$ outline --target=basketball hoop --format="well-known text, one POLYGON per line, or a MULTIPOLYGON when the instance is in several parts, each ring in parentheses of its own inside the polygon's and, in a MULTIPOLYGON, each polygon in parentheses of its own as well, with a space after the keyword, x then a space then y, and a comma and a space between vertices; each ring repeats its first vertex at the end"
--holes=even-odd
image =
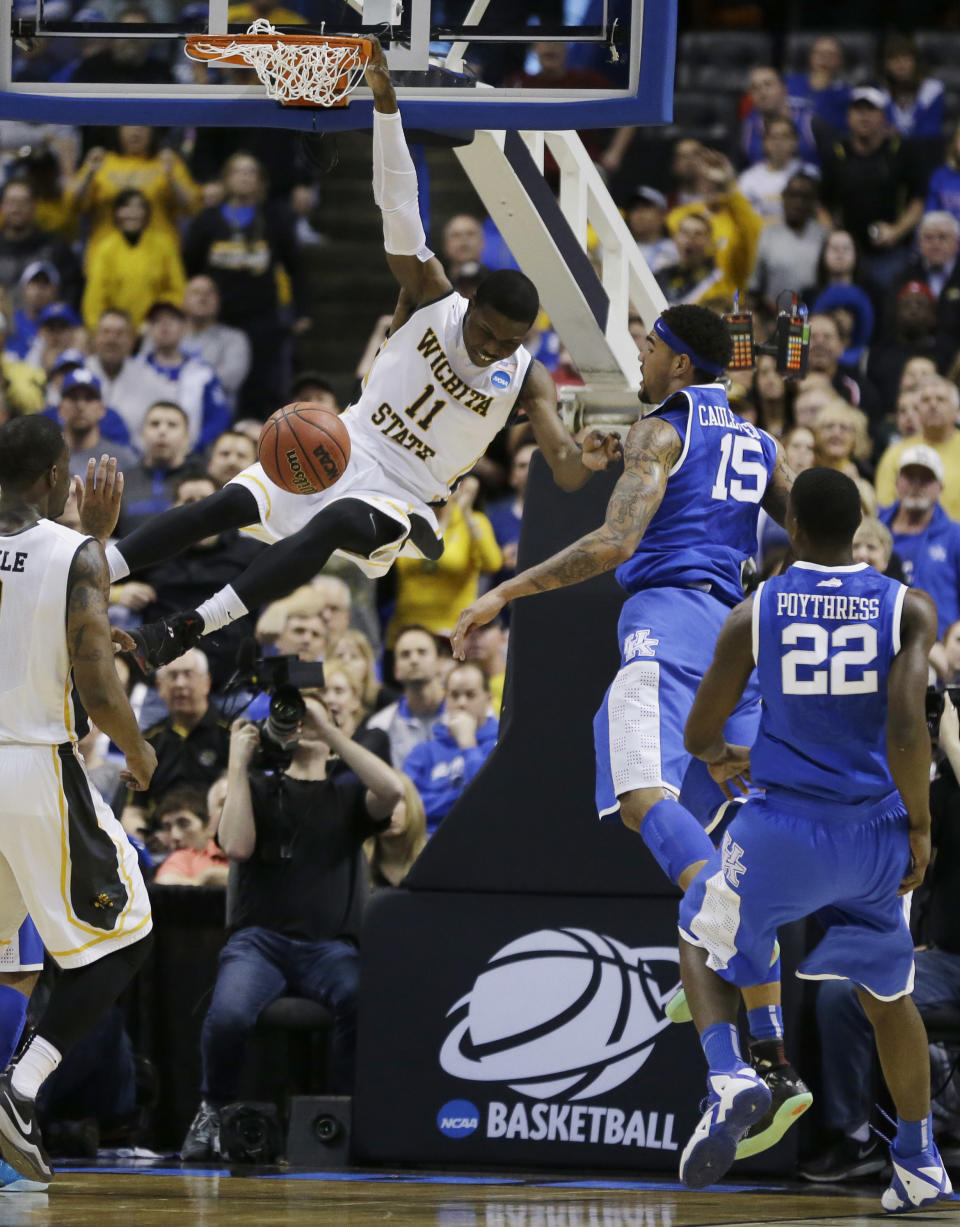
POLYGON ((354 37, 279 33, 266 19, 260 18, 242 35, 219 35, 197 34, 187 36, 185 51, 190 59, 221 65, 252 66, 265 88, 268 97, 289 106, 311 106, 330 107, 347 106, 351 92, 360 82, 372 51, 370 40, 354 37))

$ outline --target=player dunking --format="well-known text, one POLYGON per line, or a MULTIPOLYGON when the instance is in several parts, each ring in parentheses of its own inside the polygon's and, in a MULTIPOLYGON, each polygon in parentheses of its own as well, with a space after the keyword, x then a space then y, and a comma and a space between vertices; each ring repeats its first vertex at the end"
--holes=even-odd
MULTIPOLYGON (((10 942, 29 913, 47 950, 62 969, 37 1030, 15 1065, 0 1074, 0 1146, 4 1159, 29 1180, 47 1181, 53 1174, 43 1148, 33 1103, 40 1087, 70 1047, 109 1009, 147 954, 152 923, 149 902, 133 848, 120 825, 89 780, 76 744, 86 730, 86 712, 127 756, 125 778, 135 788, 146 788, 157 763, 154 751, 141 735, 115 669, 107 611, 109 582, 101 543, 53 522, 63 511, 69 489, 68 452, 57 424, 39 415, 17 418, 0 427, 0 779, 0 942, 10 942)), ((102 468, 83 520, 104 539, 114 528, 120 501, 115 462, 102 468)))
MULTIPOLYGON (((683 726, 726 613, 742 598, 741 564, 756 551, 758 518, 761 505, 782 524, 792 476, 774 439, 732 413, 718 379, 731 359, 731 341, 724 322, 705 308, 687 305, 670 308, 657 319, 641 354, 644 399, 659 406, 631 428, 625 443, 625 470, 610 499, 604 524, 556 555, 502 583, 462 613, 453 637, 454 655, 462 655, 464 638, 471 626, 489 622, 509 600, 579 582, 613 569, 628 595, 617 627, 623 662, 595 719, 598 811, 604 816, 619 812, 624 823, 640 835, 664 872, 684 889, 714 847, 704 827, 723 798, 700 764, 693 764, 683 744, 683 726)), ((751 1055, 775 1089, 773 1109, 741 1150, 741 1156, 770 1147, 813 1099, 784 1056, 778 962, 744 993, 753 1040, 751 1055)), ((749 694, 731 719, 731 740, 751 741, 760 715, 755 696, 749 694)))
POLYGON ((893 1180, 881 1199, 884 1211, 901 1212, 932 1204, 953 1191, 931 1134, 929 1056, 924 1025, 912 1000, 913 944, 900 897, 921 884, 930 853, 929 771, 930 743, 924 714, 929 651, 936 638, 937 616, 931 599, 852 559, 852 540, 862 515, 856 484, 832 469, 810 469, 799 476, 791 493, 787 526, 796 562, 729 614, 687 723, 686 742, 721 781, 749 771, 764 793, 747 801, 685 895, 680 912, 681 970, 709 1068, 707 1109, 681 1156, 680 1177, 693 1188, 715 1182, 731 1164, 739 1135, 770 1095, 740 1057, 735 1024, 740 984, 752 983, 766 965, 779 926, 816 913, 826 935, 800 965, 801 977, 851 979, 874 1030, 883 1073, 899 1114, 891 1149, 893 1180), (752 750, 729 743, 723 726, 739 702, 755 667, 763 700, 762 722, 752 750))
POLYGON ((496 271, 482 282, 472 304, 454 292, 441 264, 427 247, 419 211, 417 183, 382 49, 377 44, 365 77, 374 94, 373 165, 374 196, 382 212, 387 260, 403 291, 390 334, 367 377, 361 397, 342 415, 351 439, 351 460, 343 477, 329 490, 313 495, 289 494, 269 481, 259 463, 249 467, 213 497, 161 514, 107 551, 112 581, 165 558, 214 533, 256 525, 256 533, 271 544, 240 577, 194 611, 144 626, 134 636, 145 659, 156 666, 171 661, 207 634, 309 581, 335 551, 342 552, 370 575, 383 575, 400 554, 435 559, 443 552, 442 536, 431 504, 443 503, 457 479, 470 469, 517 407, 526 410, 537 441, 561 487, 573 491, 620 453, 618 439, 594 432, 580 449, 559 421, 554 383, 544 368, 521 345, 539 310, 538 293, 529 278, 514 270, 496 271))

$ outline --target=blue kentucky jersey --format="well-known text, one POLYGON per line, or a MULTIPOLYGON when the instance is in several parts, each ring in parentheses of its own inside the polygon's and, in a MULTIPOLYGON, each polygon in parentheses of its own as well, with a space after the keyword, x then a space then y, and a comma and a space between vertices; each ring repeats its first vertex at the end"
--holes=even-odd
POLYGON ((742 563, 758 551, 758 520, 762 500, 775 465, 777 449, 773 438, 731 412, 724 389, 718 384, 688 386, 670 397, 653 412, 676 428, 684 447, 670 474, 664 498, 632 557, 616 569, 616 579, 631 595, 645 589, 710 584, 710 593, 732 607, 743 598, 740 574, 742 563))
POLYGON ((794 793, 848 806, 873 805, 895 792, 886 754, 887 676, 900 647, 900 621, 906 587, 880 574, 865 563, 831 568, 797 561, 784 574, 762 583, 753 598, 753 648, 762 700, 761 727, 750 757, 753 783, 777 794, 794 793))

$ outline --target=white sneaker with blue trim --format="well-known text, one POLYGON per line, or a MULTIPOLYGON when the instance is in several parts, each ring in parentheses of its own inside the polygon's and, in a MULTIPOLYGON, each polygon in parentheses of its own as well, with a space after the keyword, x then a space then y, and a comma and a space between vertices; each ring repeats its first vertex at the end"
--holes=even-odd
POLYGON ((770 1090, 754 1070, 745 1066, 734 1074, 708 1074, 709 1098, 707 1108, 685 1147, 680 1160, 680 1178, 688 1187, 699 1189, 716 1182, 725 1174, 734 1161, 738 1143, 752 1124, 769 1110, 772 1098, 770 1090))

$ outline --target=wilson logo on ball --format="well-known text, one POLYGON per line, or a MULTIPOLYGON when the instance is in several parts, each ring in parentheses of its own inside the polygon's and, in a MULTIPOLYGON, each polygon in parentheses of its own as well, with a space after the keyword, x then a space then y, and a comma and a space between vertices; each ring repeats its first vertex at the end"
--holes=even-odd
POLYGON ((313 492, 314 488, 303 469, 296 450, 292 448, 285 453, 285 458, 290 471, 290 480, 299 492, 307 493, 313 492))
POLYGON ((508 944, 494 954, 468 994, 455 1003, 447 1015, 455 1021, 440 1053, 440 1066, 451 1076, 472 1081, 505 1083, 518 1093, 540 1100, 561 1096, 574 1100, 597 1096, 627 1081, 648 1059, 658 1034, 670 1024, 662 1008, 679 986, 677 949, 673 947, 629 948, 615 939, 580 928, 538 930, 508 944))

